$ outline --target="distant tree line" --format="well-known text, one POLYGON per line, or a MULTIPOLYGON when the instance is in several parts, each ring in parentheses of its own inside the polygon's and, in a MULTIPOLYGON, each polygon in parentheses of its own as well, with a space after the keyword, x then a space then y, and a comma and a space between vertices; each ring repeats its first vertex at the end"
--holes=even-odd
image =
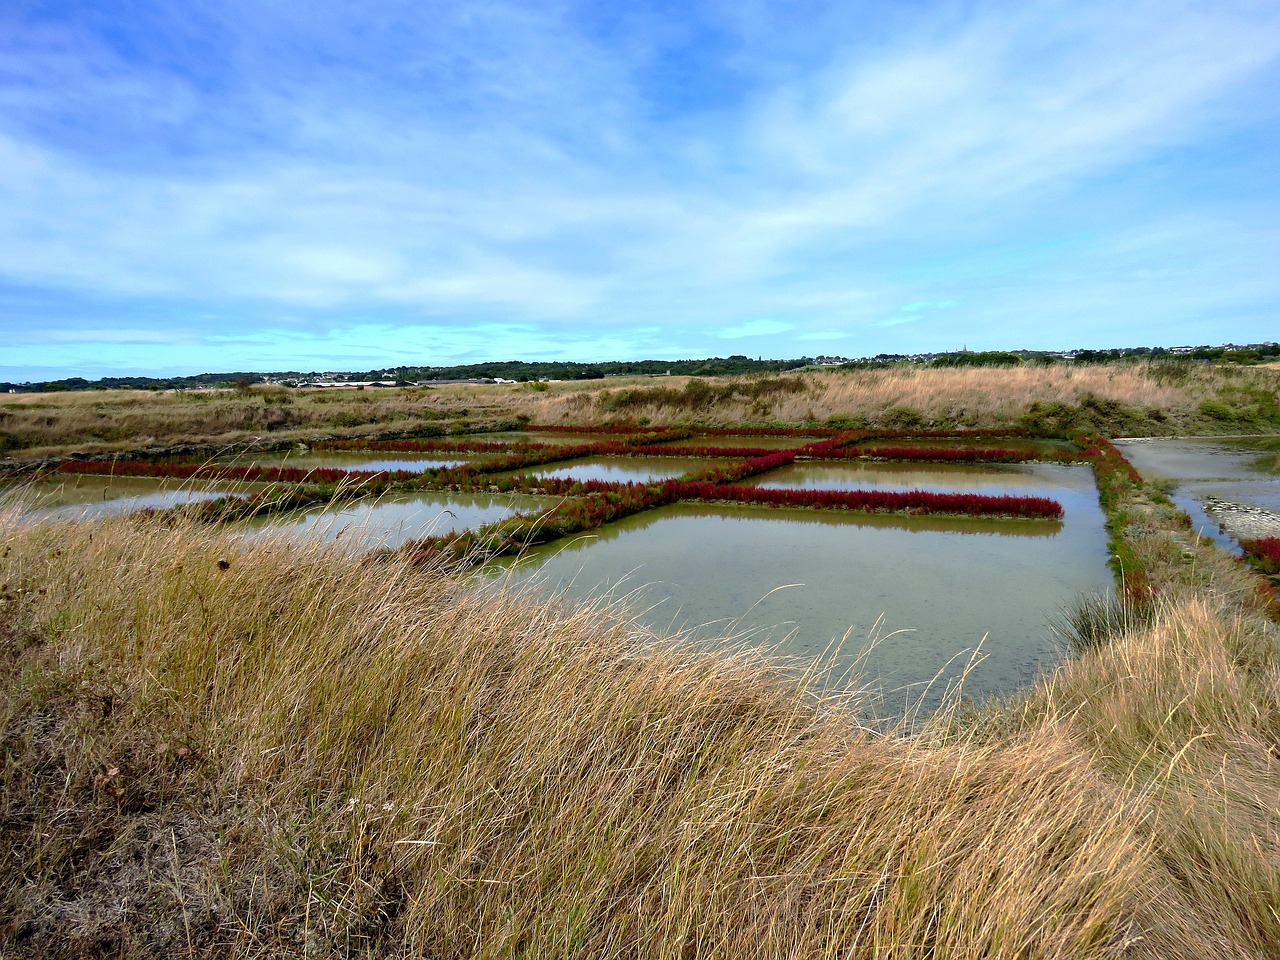
POLYGON ((594 363, 562 361, 494 361, 474 364, 441 366, 387 366, 367 371, 330 374, 292 371, 265 373, 211 373, 163 378, 143 377, 107 377, 94 381, 78 377, 28 384, 0 382, 0 390, 41 391, 128 389, 161 390, 167 389, 228 388, 264 381, 315 380, 330 376, 353 381, 381 381, 405 384, 432 380, 504 379, 522 382, 542 380, 587 380, 626 375, 684 375, 707 376, 749 373, 779 372, 804 367, 812 361, 808 358, 785 360, 752 359, 741 354, 723 358, 668 360, 613 361, 594 363))
POLYGON ((966 352, 943 354, 929 361, 927 365, 933 367, 970 367, 1015 366, 1021 365, 1027 361, 1017 353, 1001 351, 966 352))
POLYGON ((1081 350, 1076 352, 1075 361, 1081 363, 1102 363, 1119 360, 1158 358, 1167 358, 1245 364, 1253 364, 1277 359, 1280 355, 1280 343, 1264 343, 1238 347, 1217 347, 1201 346, 1189 351, 1177 352, 1161 347, 1150 348, 1144 347, 1107 350, 1081 350))
MULTIPOLYGON (((0 382, 0 392, 37 392, 124 389, 162 390, 210 388, 229 388, 263 382, 302 382, 328 377, 354 381, 383 381, 402 385, 433 380, 501 379, 522 382, 545 380, 588 380, 627 375, 662 375, 709 376, 756 373, 774 373, 806 367, 815 362, 811 357, 780 360, 736 355, 701 359, 617 361, 586 363, 563 361, 493 361, 466 365, 385 367, 363 372, 326 373, 289 371, 210 373, 160 378, 140 376, 106 377, 93 381, 78 377, 31 383, 0 382)), ((1102 350, 1082 349, 1069 356, 1047 351, 966 351, 917 355, 883 354, 839 364, 843 370, 877 369, 906 364, 922 364, 934 367, 969 367, 1014 366, 1026 363, 1062 363, 1095 364, 1153 359, 1250 364, 1280 359, 1280 344, 1268 343, 1239 346, 1181 348, 1139 347, 1102 350)))
POLYGON ((613 361, 595 363, 579 363, 563 361, 508 361, 436 367, 398 367, 385 369, 409 380, 499 378, 519 381, 550 380, 587 380, 613 376, 638 375, 683 375, 706 376, 749 373, 776 372, 803 367, 811 361, 807 358, 784 360, 752 359, 741 354, 724 358, 665 360, 613 361))

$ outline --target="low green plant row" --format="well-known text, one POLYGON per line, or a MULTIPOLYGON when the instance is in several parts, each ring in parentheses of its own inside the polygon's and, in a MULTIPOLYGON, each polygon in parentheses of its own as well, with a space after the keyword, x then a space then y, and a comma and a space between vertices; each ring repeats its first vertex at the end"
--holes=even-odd
POLYGON ((1099 435, 1080 435, 1074 440, 1082 452, 1080 457, 1093 465, 1100 504, 1105 514, 1113 566, 1116 571, 1123 598, 1139 614, 1151 608, 1156 598, 1157 591, 1138 553, 1132 545, 1125 531, 1131 523, 1130 514, 1122 506, 1124 497, 1145 486, 1143 477, 1110 441, 1099 435))

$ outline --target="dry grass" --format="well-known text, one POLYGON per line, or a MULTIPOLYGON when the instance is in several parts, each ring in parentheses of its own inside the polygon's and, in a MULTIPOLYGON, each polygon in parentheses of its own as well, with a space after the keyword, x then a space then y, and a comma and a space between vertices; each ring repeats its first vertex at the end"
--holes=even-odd
POLYGON ((926 419, 963 421, 977 417, 987 421, 1014 421, 1034 403, 1078 403, 1090 397, 1122 404, 1131 408, 1176 411, 1190 403, 1185 390, 1156 382, 1145 367, 1023 367, 990 370, 954 368, 931 369, 909 368, 869 372, 856 376, 828 374, 819 381, 823 409, 861 412, 873 420, 898 407, 919 409, 926 419))
POLYGON ((451 431, 485 427, 515 411, 510 386, 462 385, 438 389, 417 388, 298 390, 265 386, 244 391, 214 390, 178 392, 108 391, 8 395, 0 407, 0 438, 26 456, 38 456, 73 444, 81 448, 109 450, 141 445, 168 445, 184 443, 228 443, 255 437, 286 439, 308 437, 321 433, 343 436, 451 431))
MULTIPOLYGON (((645 633, 608 610, 557 607, 444 573, 235 538, 226 531, 135 521, 31 526, 0 516, 0 953, 6 956, 481 957, 1253 958, 1276 955, 1280 930, 1280 637, 1259 613, 1254 581, 1220 553, 1192 536, 1176 511, 1136 485, 1117 495, 1117 549, 1141 562, 1160 598, 1153 615, 1073 658, 1039 686, 1003 703, 953 706, 912 731, 868 729, 861 703, 800 683, 759 655, 717 656, 645 633)), ((1169 423, 1192 423, 1206 396, 1242 410, 1275 373, 1191 368, 1175 380, 1143 367, 1012 371, 917 370, 796 375, 804 389, 729 391, 706 411, 621 406, 625 416, 789 419, 1009 418, 1039 402, 1115 418, 1156 403, 1169 423)), ((478 415, 593 420, 601 404, 599 386, 561 385, 542 393, 511 387, 371 395, 357 432, 478 415)), ((94 395, 20 400, 6 414, 52 418, 49 436, 78 436, 77 418, 137 415, 169 443, 226 427, 214 407, 266 409, 264 397, 140 398, 136 409, 94 395), (207 419, 183 423, 185 404, 209 406, 207 419)), ((311 425, 362 397, 292 397, 311 425)), ((608 386, 685 390, 677 377, 608 386)))
POLYGON ((3 536, 3 826, 8 853, 0 883, 0 918, 11 956, 149 955, 512 957, 1257 957, 1278 943, 1276 744, 1280 742, 1278 651, 1261 621, 1191 600, 1169 606, 1150 630, 1074 662, 1024 700, 970 719, 944 715, 919 736, 866 730, 855 702, 814 694, 756 656, 719 657, 648 636, 598 610, 565 610, 433 573, 388 564, 356 565, 322 551, 238 542, 210 529, 163 529, 124 520, 97 526, 8 527, 3 536))
POLYGON ((10 395, 0 405, 0 451, 30 458, 67 449, 116 450, 139 445, 220 444, 253 438, 304 439, 320 434, 344 436, 406 435, 514 424, 521 417, 541 423, 587 424, 602 421, 697 422, 722 425, 749 423, 949 428, 1005 426, 1017 422, 1058 430, 1083 429, 1132 434, 1208 433, 1274 431, 1280 424, 1276 401, 1280 371, 1269 367, 1248 368, 1157 364, 1028 367, 995 369, 898 367, 883 370, 806 372, 760 377, 693 378, 677 377, 626 378, 541 385, 462 385, 433 388, 293 390, 278 387, 163 393, 119 391, 10 395))
MULTIPOLYGON (((857 425, 895 427, 990 427, 1010 424, 1040 410, 1039 423, 1166 434, 1193 425, 1220 433, 1222 424, 1205 419, 1199 408, 1206 399, 1246 388, 1274 394, 1280 381, 1272 370, 1137 364, 1089 366, 1030 366, 997 369, 900 367, 878 370, 791 373, 775 377, 711 380, 712 385, 789 380, 803 384, 802 390, 776 390, 757 395, 744 390, 738 397, 692 402, 682 394, 691 378, 660 378, 605 388, 616 395, 625 390, 654 393, 652 401, 625 404, 618 412, 619 417, 665 423, 691 419, 720 424, 771 421, 822 424, 833 418, 857 425)), ((537 422, 579 422, 608 412, 613 405, 581 390, 548 392, 527 408, 537 422)))

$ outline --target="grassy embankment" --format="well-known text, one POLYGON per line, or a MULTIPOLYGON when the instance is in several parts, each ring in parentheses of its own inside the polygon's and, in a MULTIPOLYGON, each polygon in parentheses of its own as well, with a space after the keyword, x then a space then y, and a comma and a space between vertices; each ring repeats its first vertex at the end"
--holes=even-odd
POLYGON ((1265 432, 1280 429, 1275 367, 1240 368, 1167 362, 1137 365, 998 369, 893 368, 888 370, 811 372, 748 378, 643 378, 528 385, 470 385, 435 388, 294 390, 279 387, 164 393, 124 391, 8 395, 0 404, 0 454, 31 457, 57 453, 71 445, 82 450, 121 450, 138 446, 308 439, 320 433, 346 437, 429 435, 512 424, 520 415, 541 423, 617 421, 667 423, 820 425, 887 428, 1029 426, 1062 432, 1104 430, 1122 434, 1265 432))
POLYGON ((111 391, 7 395, 0 403, 0 454, 24 457, 56 455, 70 445, 83 450, 119 451, 142 446, 237 443, 256 438, 265 442, 304 439, 320 433, 330 436, 403 435, 432 436, 519 425, 510 389, 481 385, 462 385, 445 388, 325 389, 298 390, 266 385, 243 390, 210 390, 179 392, 111 391))
POLYGON ((873 371, 839 371, 706 381, 696 378, 673 378, 605 389, 598 392, 548 393, 529 411, 537 422, 607 417, 667 423, 691 420, 712 423, 776 422, 847 427, 927 428, 994 427, 1015 424, 1063 433, 1098 430, 1121 434, 1154 435, 1271 431, 1280 429, 1280 411, 1276 397, 1277 369, 1269 367, 1241 368, 1168 362, 1119 366, 938 369, 904 367, 873 371))
POLYGON ((1116 470, 1105 484, 1116 550, 1144 571, 1143 612, 1114 618, 1052 676, 1011 701, 951 708, 914 733, 867 729, 860 703, 797 684, 759 656, 708 657, 676 642, 636 637, 637 628, 598 611, 561 610, 400 564, 354 565, 320 551, 238 543, 213 527, 162 529, 131 519, 85 528, 4 526, 0 556, 4 770, 0 935, 15 956, 133 955, 523 957, 1263 957, 1280 941, 1280 646, 1251 575, 1191 535, 1158 493, 1116 470))

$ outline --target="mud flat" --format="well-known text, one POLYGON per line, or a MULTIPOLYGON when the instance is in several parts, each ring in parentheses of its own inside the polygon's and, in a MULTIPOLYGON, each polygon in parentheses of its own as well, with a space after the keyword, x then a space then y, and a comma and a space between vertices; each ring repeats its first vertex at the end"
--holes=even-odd
POLYGON ((1246 437, 1238 438, 1141 438, 1119 439, 1113 442, 1146 478, 1167 482, 1172 500, 1190 515, 1197 531, 1216 540, 1222 547, 1235 552, 1238 540, 1280 536, 1280 474, 1277 470, 1276 451, 1280 437, 1246 437))
POLYGON ((1203 501, 1204 511, 1216 521, 1225 532, 1237 539, 1256 539, 1280 537, 1280 512, 1248 504, 1226 500, 1212 496, 1206 496, 1203 501))

